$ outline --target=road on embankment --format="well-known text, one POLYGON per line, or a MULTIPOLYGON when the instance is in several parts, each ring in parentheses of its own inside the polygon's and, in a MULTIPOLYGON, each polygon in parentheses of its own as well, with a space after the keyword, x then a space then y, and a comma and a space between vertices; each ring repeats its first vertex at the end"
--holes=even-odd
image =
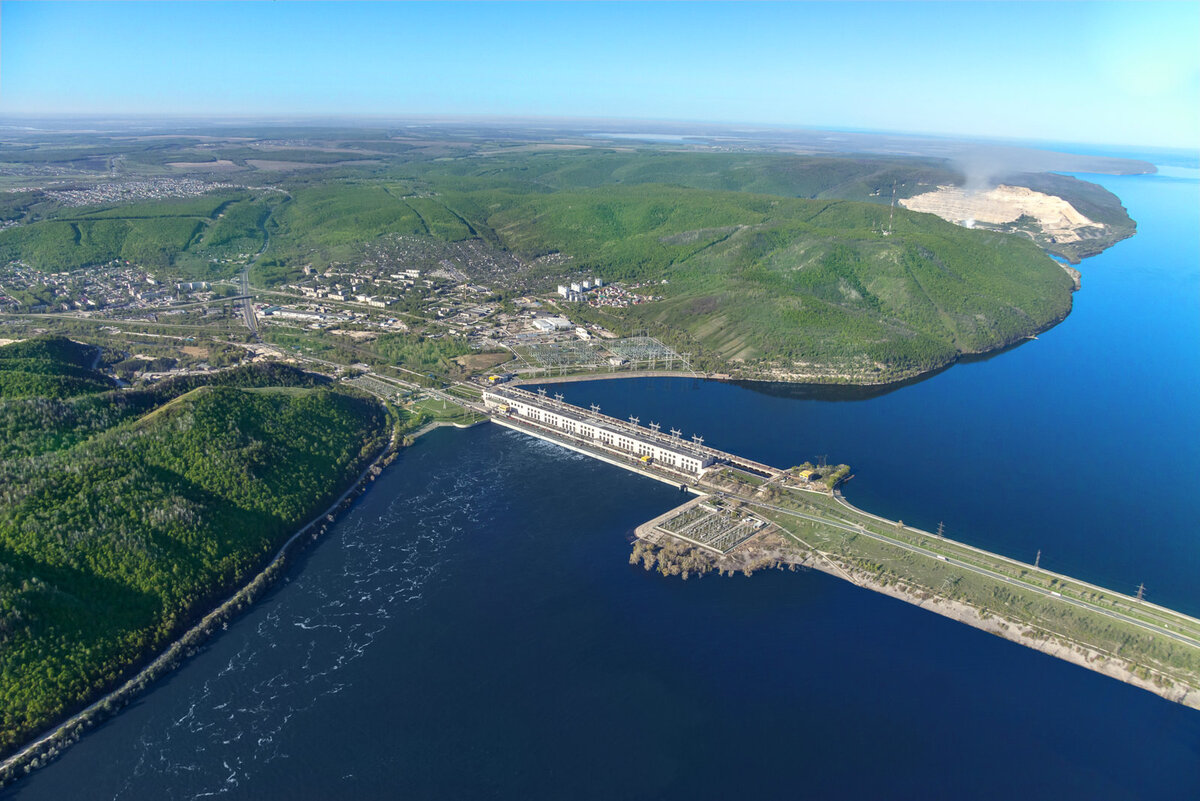
POLYGON ((257 322, 252 303, 252 298, 249 291, 248 275, 249 265, 240 273, 240 278, 242 301, 242 309, 244 321, 253 336, 258 337, 258 333, 257 322))
MULTIPOLYGON (((859 535, 972 572, 979 575, 1048 597, 1107 617, 1125 622, 1189 645, 1200 648, 1200 640, 1158 625, 1078 599, 1064 596, 1039 586, 954 558, 946 556, 925 548, 870 531, 863 526, 810 514, 780 506, 738 496, 742 500, 751 505, 836 528, 859 535)), ((983 555, 988 553, 973 549, 983 555)))

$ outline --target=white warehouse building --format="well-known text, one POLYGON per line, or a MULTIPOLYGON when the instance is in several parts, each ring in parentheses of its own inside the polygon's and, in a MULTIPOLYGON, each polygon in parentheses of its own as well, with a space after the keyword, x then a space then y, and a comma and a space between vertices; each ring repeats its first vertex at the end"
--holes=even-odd
POLYGON ((567 318, 559 316, 540 317, 532 321, 532 325, 539 330, 547 333, 558 330, 567 330, 574 327, 572 323, 567 318))
POLYGON ((561 431, 581 439, 589 440, 643 459, 666 465, 697 475, 714 461, 708 454, 691 450, 681 445, 668 444, 644 429, 599 416, 589 417, 581 410, 577 412, 566 404, 553 403, 526 392, 504 388, 495 388, 484 391, 483 398, 487 406, 508 415, 532 421, 561 431))

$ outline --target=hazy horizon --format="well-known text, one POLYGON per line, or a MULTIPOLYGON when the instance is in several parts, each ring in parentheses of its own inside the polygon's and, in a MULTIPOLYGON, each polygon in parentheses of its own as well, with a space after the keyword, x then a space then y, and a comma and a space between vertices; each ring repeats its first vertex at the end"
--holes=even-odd
POLYGON ((598 120, 860 132, 1018 142, 1054 142, 1194 150, 1200 142, 1200 60, 1190 36, 1200 27, 1200 5, 1163 3, 1002 3, 598 4, 252 3, 8 3, 0 6, 0 115, 254 119, 403 119, 598 120))

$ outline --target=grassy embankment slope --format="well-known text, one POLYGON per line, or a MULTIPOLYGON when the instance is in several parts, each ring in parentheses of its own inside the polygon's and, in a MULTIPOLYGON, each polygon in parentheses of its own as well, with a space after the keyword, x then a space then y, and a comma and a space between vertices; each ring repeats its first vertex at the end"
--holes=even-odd
MULTIPOLYGON (((0 752, 9 749, 116 683, 256 570, 292 532, 338 497, 383 447, 387 436, 386 412, 376 402, 325 386, 323 381, 288 367, 243 368, 203 379, 189 379, 134 391, 83 391, 77 384, 50 394, 0 394, 0 708, 0 752)), ((55 340, 0 347, 0 363, 15 351, 41 350, 48 362, 72 348, 55 340)), ((62 363, 65 374, 79 368, 68 357, 62 363)))

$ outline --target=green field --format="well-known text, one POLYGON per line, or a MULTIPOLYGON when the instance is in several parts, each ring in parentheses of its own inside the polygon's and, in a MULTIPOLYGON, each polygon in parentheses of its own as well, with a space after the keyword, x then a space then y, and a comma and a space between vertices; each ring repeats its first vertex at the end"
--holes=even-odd
MULTIPOLYGON (((255 367, 167 382, 148 389, 0 398, 0 614, 0 751, 6 750, 109 688, 257 569, 291 533, 335 499, 383 447, 388 433, 385 412, 376 402, 326 387, 323 379, 283 366, 255 367)), ((64 352, 63 372, 68 375, 75 364, 59 340, 31 341, 64 352)), ((30 349, 30 343, 0 348, 0 362, 15 348, 30 349)))
POLYGON ((443 422, 464 425, 472 424, 488 418, 483 415, 474 412, 452 402, 430 397, 416 402, 412 406, 410 411, 423 422, 443 422))

